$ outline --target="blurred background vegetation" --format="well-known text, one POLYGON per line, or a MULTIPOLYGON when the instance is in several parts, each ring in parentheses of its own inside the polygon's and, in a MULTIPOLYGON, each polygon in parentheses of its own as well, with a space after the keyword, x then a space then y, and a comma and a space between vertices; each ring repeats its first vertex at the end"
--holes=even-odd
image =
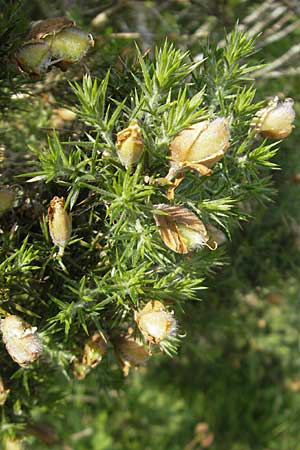
MULTIPOLYGON (((172 359, 166 356, 151 359, 146 367, 134 372, 124 382, 118 370, 112 380, 100 370, 90 374, 86 384, 74 383, 66 393, 67 407, 56 410, 56 418, 43 417, 44 412, 36 409, 36 417, 47 425, 33 432, 43 440, 30 438, 26 444, 30 449, 99 450, 198 450, 206 448, 213 450, 300 450, 300 297, 300 214, 299 205, 300 191, 299 124, 300 102, 300 9, 298 0, 268 0, 264 1, 230 0, 103 1, 95 0, 34 0, 26 3, 24 26, 31 20, 66 15, 84 28, 93 32, 97 42, 97 49, 88 61, 88 70, 100 77, 110 65, 125 64, 127 59, 134 58, 134 42, 138 41, 145 52, 164 41, 166 37, 182 49, 189 49, 196 58, 201 58, 201 49, 206 42, 215 43, 222 42, 225 30, 230 31, 238 20, 241 28, 254 35, 261 33, 253 60, 271 64, 254 74, 259 100, 275 95, 295 98, 297 115, 294 133, 282 143, 281 150, 274 160, 281 168, 274 172, 272 202, 264 204, 253 201, 243 206, 252 218, 248 223, 241 223, 224 245, 226 249, 224 263, 206 282, 208 289, 202 292, 201 300, 186 305, 186 323, 181 323, 186 335, 178 355, 172 359)), ((2 126, 6 128, 5 140, 9 147, 21 149, 24 143, 41 146, 46 139, 45 130, 57 125, 78 134, 73 124, 58 116, 57 109, 61 104, 76 102, 64 80, 73 80, 82 76, 83 67, 75 67, 65 74, 47 76, 48 89, 42 88, 43 95, 35 96, 29 108, 27 98, 20 99, 17 110, 10 110, 2 126)), ((126 78, 124 78, 120 97, 126 92, 126 78)), ((14 46, 23 37, 15 36, 14 46)), ((39 82, 34 89, 38 92, 39 82)))

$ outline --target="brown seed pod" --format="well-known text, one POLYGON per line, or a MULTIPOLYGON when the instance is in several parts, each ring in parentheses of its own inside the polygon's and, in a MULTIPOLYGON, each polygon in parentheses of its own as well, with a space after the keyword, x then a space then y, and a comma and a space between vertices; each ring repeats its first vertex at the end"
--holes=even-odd
POLYGON ((183 254, 188 253, 198 248, 205 246, 207 246, 214 251, 217 247, 217 243, 214 241, 210 243, 208 234, 206 228, 201 220, 191 211, 186 208, 179 206, 169 206, 164 204, 160 204, 155 206, 158 213, 153 215, 159 230, 160 235, 166 246, 175 252, 183 254), (158 214, 161 212, 166 214, 158 214))
POLYGON ((16 315, 10 315, 1 320, 0 328, 2 333, 3 341, 9 354, 13 360, 21 366, 25 368, 38 359, 42 352, 42 344, 35 327, 32 327, 26 322, 16 315))
POLYGON ((98 366, 107 350, 107 341, 105 337, 102 333, 96 332, 92 337, 85 345, 81 362, 76 360, 74 364, 74 370, 73 372, 76 377, 81 380, 85 378, 90 371, 92 369, 98 366))
POLYGON ((134 367, 138 367, 145 364, 149 357, 149 353, 144 347, 142 343, 138 340, 129 335, 119 336, 114 339, 114 343, 116 356, 122 369, 125 376, 128 376, 130 368, 134 367))
POLYGON ((135 314, 135 320, 141 332, 149 343, 157 344, 162 341, 168 337, 176 335, 177 327, 177 323, 174 317, 173 313, 169 312, 161 302, 154 300, 147 303, 143 309, 135 314))
POLYGON ((142 132, 137 120, 132 120, 127 128, 117 133, 117 152, 120 160, 123 165, 127 168, 132 165, 136 163, 140 158, 143 153, 144 149, 144 142, 142 136, 142 132))
POLYGON ((258 111, 252 123, 252 127, 257 131, 257 134, 273 139, 282 139, 288 136, 292 132, 293 126, 293 122, 295 118, 295 111, 293 107, 294 101, 290 97, 282 102, 279 102, 279 98, 277 96, 269 102, 268 106, 258 111))
POLYGON ((64 197, 59 197, 55 196, 50 202, 48 210, 49 230, 53 243, 59 247, 59 255, 63 257, 64 250, 70 238, 72 231, 72 220, 71 215, 66 211, 64 207, 65 203, 64 197))

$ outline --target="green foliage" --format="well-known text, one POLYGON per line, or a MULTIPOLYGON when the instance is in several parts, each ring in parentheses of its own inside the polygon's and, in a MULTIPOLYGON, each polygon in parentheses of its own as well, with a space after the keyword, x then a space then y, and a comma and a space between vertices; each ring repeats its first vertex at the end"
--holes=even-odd
MULTIPOLYGON (((10 393, 3 408, 2 433, 24 431, 30 434, 30 425, 47 417, 60 429, 62 438, 69 441, 62 427, 56 423, 55 416, 68 421, 70 429, 81 421, 72 408, 75 396, 100 397, 107 406, 100 414, 92 402, 84 406, 89 422, 96 416, 92 429, 93 436, 81 442, 73 436, 76 448, 114 449, 153 448, 183 449, 193 437, 193 428, 198 421, 209 420, 216 434, 223 428, 216 410, 225 408, 225 399, 231 397, 226 424, 229 430, 224 439, 217 434, 216 441, 219 449, 234 442, 242 449, 250 449, 238 435, 238 425, 246 428, 252 420, 236 423, 244 379, 247 386, 247 399, 254 397, 257 379, 264 382, 264 372, 257 377, 256 371, 261 365, 268 367, 268 360, 252 354, 257 350, 248 348, 250 340, 246 335, 255 320, 255 312, 246 310, 244 335, 240 322, 236 324, 232 310, 221 307, 216 313, 214 301, 202 318, 203 304, 198 311, 192 301, 205 297, 204 284, 213 284, 222 265, 227 262, 222 247, 215 252, 203 248, 187 256, 173 253, 162 242, 153 217, 155 205, 167 202, 167 186, 160 183, 169 171, 169 145, 178 132, 196 122, 223 116, 230 120, 231 146, 224 158, 213 167, 213 173, 209 178, 190 171, 176 191, 173 204, 188 207, 207 225, 215 225, 230 237, 239 223, 253 215, 253 204, 269 202, 274 192, 271 185, 270 170, 278 167, 273 161, 279 146, 256 138, 250 128, 252 118, 263 102, 255 102, 255 88, 250 74, 259 67, 252 59, 255 41, 236 28, 227 38, 224 45, 205 47, 201 61, 194 61, 189 52, 180 50, 167 41, 151 55, 135 48, 136 61, 127 60, 120 74, 117 65, 105 72, 103 67, 70 84, 76 103, 69 90, 70 104, 77 115, 73 130, 52 130, 48 122, 50 111, 36 98, 37 109, 31 112, 32 121, 38 130, 31 132, 27 157, 20 151, 24 141, 18 135, 9 137, 10 152, 21 154, 21 158, 4 172, 3 183, 18 182, 23 196, 13 209, 1 216, 0 282, 1 314, 19 314, 42 334, 45 355, 28 370, 17 367, 2 346, 1 351, 1 375, 10 393), (115 337, 133 327, 133 333, 143 339, 134 321, 134 313, 152 299, 161 301, 174 311, 179 323, 179 335, 161 343, 160 349, 172 357, 177 352, 181 335, 195 333, 196 343, 184 343, 180 359, 166 359, 154 348, 147 375, 135 375, 132 382, 125 386, 116 363, 112 344, 115 337), (72 237, 62 259, 52 244, 46 217, 50 200, 55 195, 66 197, 66 208, 73 211, 72 237), (73 362, 82 355, 84 344, 96 330, 104 333, 109 339, 109 349, 99 367, 89 376, 87 390, 74 381, 73 362), (139 121, 145 145, 144 154, 136 166, 125 169, 117 156, 116 134, 127 127, 133 118, 139 121), (238 370, 232 379, 233 357, 222 373, 218 372, 223 356, 218 346, 233 353, 247 349, 240 359, 250 366, 255 361, 252 371, 238 370), (191 368, 188 362, 196 360, 194 371, 204 378, 207 370, 215 382, 206 394, 204 387, 191 399, 192 386, 198 388, 197 380, 188 387, 191 368), (47 141, 38 134, 44 126, 51 129, 47 141), (216 402, 206 418, 202 416, 213 398, 216 402), (116 411, 115 422, 106 430, 110 415, 116 411), (125 388, 126 396, 114 396, 119 387, 125 388), (172 378, 166 379, 167 367, 172 369, 172 378), (164 394, 160 389, 167 384, 172 384, 164 394), (190 417, 184 413, 192 401, 190 417), (144 440, 149 437, 147 428, 151 429, 150 443, 144 440), (127 420, 133 423, 127 434, 127 420), (189 436, 179 431, 189 429, 189 436), (126 415, 117 411, 130 410, 126 415), (71 409, 65 418, 65 408, 71 409)), ((240 297, 236 290, 238 277, 232 278, 232 271, 238 271, 238 265, 231 264, 224 276, 224 285, 228 290, 225 302, 233 295, 239 308, 240 297)), ((249 418, 255 415, 259 401, 277 397, 271 388, 249 404, 249 418)), ((284 319, 279 326, 267 307, 260 314, 274 324, 274 333, 279 336, 289 319, 284 319)), ((278 426, 271 421, 256 431, 250 427, 251 439, 278 426)), ((269 350, 273 343, 263 337, 262 347, 269 350)), ((18 106, 26 105, 26 99, 14 100, 18 106)), ((258 408, 262 418, 266 420, 267 412, 258 408)), ((37 97, 34 86, 30 94, 37 97)), ((243 255, 243 246, 236 254, 243 255)))

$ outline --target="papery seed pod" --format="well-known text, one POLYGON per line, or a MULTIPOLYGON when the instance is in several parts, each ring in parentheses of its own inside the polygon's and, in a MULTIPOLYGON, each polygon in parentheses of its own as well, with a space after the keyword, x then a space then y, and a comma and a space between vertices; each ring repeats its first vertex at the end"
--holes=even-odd
POLYGON ((160 235, 166 246, 175 252, 183 254, 194 250, 201 247, 206 246, 213 250, 217 248, 216 242, 209 242, 209 237, 206 229, 202 221, 192 212, 186 208, 178 206, 170 206, 162 204, 154 206, 158 213, 153 215, 159 230, 160 235), (161 212, 165 214, 160 214, 161 212))
POLYGON ((154 301, 149 301, 143 309, 135 314, 135 320, 140 330, 146 339, 151 343, 157 344, 162 341, 168 337, 175 336, 177 329, 177 323, 172 312, 169 312, 161 302, 152 300, 154 301))
POLYGON ((132 120, 127 128, 117 133, 117 152, 120 160, 123 165, 127 168, 135 163, 139 160, 143 153, 144 149, 144 142, 142 136, 142 132, 137 120, 132 120))
POLYGON ((12 359, 22 367, 27 367, 36 360, 38 359, 42 352, 42 343, 36 331, 36 327, 32 327, 26 322, 16 315, 10 315, 1 320, 0 328, 2 333, 3 341, 6 347, 6 348, 12 359))
POLYGON ((138 340, 129 335, 124 336, 120 336, 114 339, 115 352, 118 360, 125 376, 127 376, 131 367, 138 367, 145 364, 149 357, 149 353, 144 347, 142 343, 138 340))
POLYGON ((107 341, 105 337, 102 333, 96 332, 92 337, 85 345, 81 362, 76 360, 74 364, 74 370, 73 372, 76 377, 81 380, 84 379, 91 369, 97 367, 100 363, 103 357, 107 350, 107 341))
POLYGON ((64 250, 70 238, 72 231, 72 222, 71 215, 66 211, 64 207, 65 203, 64 197, 59 197, 55 196, 50 202, 50 206, 48 209, 49 229, 50 233, 53 243, 59 247, 59 255, 63 257, 64 250))
POLYGON ((0 406, 3 406, 5 403, 10 391, 9 389, 5 389, 5 388, 2 377, 0 375, 0 406))
POLYGON ((52 57, 58 61, 57 65, 61 66, 60 61, 65 64, 78 62, 80 60, 84 57, 90 48, 94 46, 94 42, 93 38, 91 34, 78 28, 72 27, 70 28, 66 28, 59 32, 52 35, 46 36, 43 40, 50 46, 51 52, 52 57))
POLYGON ((253 120, 252 127, 254 127, 257 133, 265 137, 276 139, 281 139, 286 137, 292 132, 293 126, 293 122, 295 118, 295 111, 293 107, 294 101, 289 98, 283 101, 284 102, 279 102, 279 98, 276 97, 270 101, 267 107, 257 112, 255 119, 253 120))
POLYGON ((28 42, 23 45, 17 50, 15 54, 15 58, 20 69, 25 72, 29 74, 41 75, 43 73, 47 72, 47 71, 51 65, 51 55, 49 46, 45 42, 36 40, 28 42))
POLYGON ((195 169, 205 176, 211 173, 210 167, 222 158, 229 147, 230 133, 227 118, 218 118, 210 122, 208 120, 196 123, 181 131, 174 139, 170 145, 171 168, 173 173, 184 168, 188 168, 195 169))
POLYGON ((14 202, 15 196, 15 192, 9 189, 0 189, 0 214, 12 208, 14 202))

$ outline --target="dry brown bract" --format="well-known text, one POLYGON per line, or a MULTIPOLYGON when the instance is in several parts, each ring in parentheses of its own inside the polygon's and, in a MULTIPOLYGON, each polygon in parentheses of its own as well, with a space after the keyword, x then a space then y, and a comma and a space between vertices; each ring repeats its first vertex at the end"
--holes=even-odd
POLYGON ((209 237, 205 226, 201 220, 192 212, 186 208, 179 206, 170 206, 162 204, 156 206, 157 213, 155 213, 154 217, 159 230, 160 235, 166 246, 175 252, 183 254, 188 253, 198 248, 205 246, 207 246, 214 251, 217 247, 217 243, 214 241, 209 244, 209 237))

